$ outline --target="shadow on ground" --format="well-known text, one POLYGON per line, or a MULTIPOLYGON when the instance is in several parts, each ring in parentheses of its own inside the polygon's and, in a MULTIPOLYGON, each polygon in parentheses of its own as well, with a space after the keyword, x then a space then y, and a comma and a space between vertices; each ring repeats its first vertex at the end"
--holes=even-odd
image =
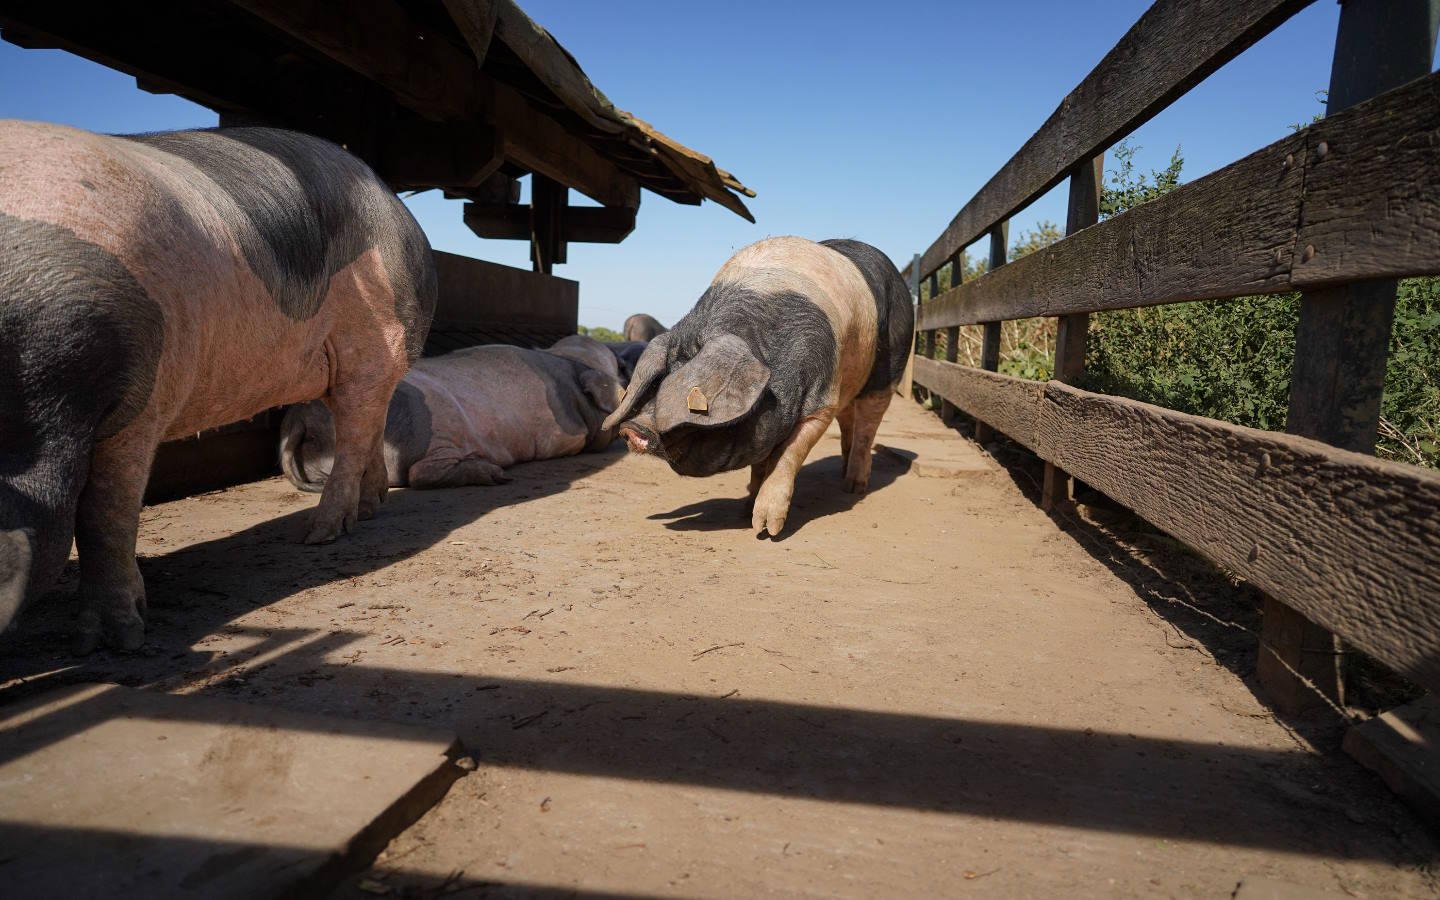
MULTIPOLYGON (((218 538, 138 559, 148 595, 147 642, 140 656, 166 658, 170 669, 201 666, 207 654, 190 649, 197 641, 257 607, 267 606, 312 588, 369 574, 426 550, 461 528, 500 508, 568 490, 576 481, 616 463, 625 455, 619 441, 607 451, 515 466, 507 471, 513 480, 503 485, 428 491, 392 490, 375 519, 360 523, 355 532, 325 546, 307 546, 302 543, 314 498, 306 507, 218 538)), ((82 659, 68 652, 76 613, 77 569, 72 561, 55 591, 22 614, 14 627, 0 637, 0 683, 73 664, 91 670, 126 661, 130 656, 103 650, 82 659)))
MULTIPOLYGON (((819 801, 853 803, 1263 849, 1308 856, 1379 860, 1406 865, 1435 858, 1435 846, 1412 829, 1391 831, 1396 806, 1388 796, 1345 786, 1357 773, 1347 762, 1305 753, 1011 722, 929 716, 748 699, 733 692, 711 696, 454 672, 348 665, 336 651, 373 635, 346 630, 269 629, 227 665, 268 653, 265 663, 238 677, 191 684, 191 690, 298 710, 320 709, 345 717, 340 727, 368 735, 392 721, 452 727, 481 765, 697 786, 819 801)), ((57 683, 102 680, 164 688, 176 671, 205 665, 204 653, 190 646, 252 607, 277 602, 307 588, 370 572, 420 551, 498 506, 565 489, 575 480, 612 464, 620 455, 614 452, 516 469, 514 483, 501 487, 397 494, 379 518, 351 539, 319 550, 290 543, 302 512, 143 561, 159 644, 142 655, 103 654, 77 661, 51 655, 69 629, 46 617, 48 632, 4 639, 0 674, 35 676, 0 700, 57 683), (310 565, 297 577, 287 564, 302 559, 310 565)), ((806 465, 797 484, 796 526, 847 509, 855 500, 841 490, 838 457, 806 465)), ((680 528, 747 527, 736 519, 743 499, 712 499, 653 517, 680 528)), ((1056 521, 1085 534, 1078 540, 1139 590, 1169 575, 1151 559, 1142 571, 1108 548, 1102 528, 1056 521)), ((1232 635, 1184 620, 1183 633, 1240 671, 1248 665, 1232 635)), ((884 489, 907 470, 908 460, 877 456, 872 490, 884 489)), ((1002 459, 1017 484, 1036 500, 1029 470, 1002 459)), ((57 832, 54 839, 80 841, 85 835, 57 832)), ((1151 603, 1162 615, 1175 616, 1165 603, 1151 603)))
MULTIPOLYGON (((825 517, 850 510, 866 495, 845 492, 841 458, 837 455, 813 460, 803 466, 797 476, 790 511, 782 534, 774 540, 782 541, 797 533, 810 523, 825 517)), ((709 531, 750 528, 750 513, 746 497, 711 498, 647 516, 649 520, 663 521, 668 529, 678 531, 709 531)), ((875 493, 888 487, 908 471, 915 455, 908 451, 889 449, 874 454, 868 493, 875 493)))

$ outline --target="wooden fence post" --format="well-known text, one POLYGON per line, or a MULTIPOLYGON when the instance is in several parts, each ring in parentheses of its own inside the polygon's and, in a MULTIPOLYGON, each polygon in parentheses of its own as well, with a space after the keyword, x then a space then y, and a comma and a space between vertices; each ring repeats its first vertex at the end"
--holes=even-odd
MULTIPOLYGON (((946 328, 945 337, 945 360, 953 363, 958 361, 958 350, 960 334, 960 326, 951 326, 946 328)), ((950 288, 953 290, 961 284, 964 264, 964 250, 959 250, 951 259, 951 265, 950 288)), ((942 398, 941 411, 942 422, 948 425, 954 424, 957 414, 957 408, 948 400, 942 398)))
MULTIPOLYGON (((981 358, 981 368, 990 371, 998 371, 1002 322, 984 322, 981 358)), ((1006 264, 1008 244, 1008 219, 994 226, 989 233, 990 240, 988 266, 987 271, 993 271, 1006 264)), ((993 441, 995 434, 993 427, 980 420, 976 419, 974 437, 977 443, 983 446, 993 441)))
MULTIPOLYGON (((1065 235, 1070 235, 1083 228, 1098 223, 1103 169, 1103 153, 1075 167, 1070 176, 1068 209, 1065 235)), ((1083 375, 1089 315, 1083 313, 1058 317, 1054 378, 1065 383, 1075 383, 1083 375)), ((1068 474, 1047 461, 1042 484, 1042 508, 1047 511, 1070 499, 1070 480, 1068 474)))
MULTIPOLYGON (((1302 296, 1286 431, 1357 452, 1374 453, 1395 301, 1395 280, 1376 280, 1306 291, 1302 296)), ((1342 4, 1326 110, 1330 115, 1429 73, 1434 52, 1440 0, 1349 0, 1342 4)), ((1322 703, 1291 671, 1300 673, 1337 704, 1344 705, 1343 649, 1338 637, 1268 595, 1265 599, 1257 675, 1270 703, 1284 712, 1300 712, 1322 703)), ((1319 254, 1342 252, 1343 247, 1296 247, 1297 267, 1319 254)), ((1310 148, 1306 166, 1324 167, 1328 146, 1310 148)))

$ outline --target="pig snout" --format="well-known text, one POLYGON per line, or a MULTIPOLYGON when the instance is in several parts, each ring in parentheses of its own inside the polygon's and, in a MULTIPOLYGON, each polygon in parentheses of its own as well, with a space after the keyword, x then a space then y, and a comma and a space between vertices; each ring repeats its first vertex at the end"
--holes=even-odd
POLYGON ((656 442, 656 436, 632 422, 625 422, 619 428, 620 435, 624 437, 631 452, 638 453, 650 453, 656 442))

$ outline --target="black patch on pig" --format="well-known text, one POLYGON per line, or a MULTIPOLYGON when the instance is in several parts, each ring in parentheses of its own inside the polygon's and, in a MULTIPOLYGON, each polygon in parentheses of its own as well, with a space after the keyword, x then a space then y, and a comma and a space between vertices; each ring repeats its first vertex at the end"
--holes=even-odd
POLYGON ((145 408, 152 392, 165 337, 163 310, 114 256, 63 227, 0 213, 0 356, 0 530, 21 527, 33 528, 37 538, 27 594, 31 600, 50 587, 69 554, 78 499, 86 481, 93 443, 119 432, 145 408))
POLYGON ((913 345, 913 310, 910 294, 902 276, 887 256, 872 246, 855 240, 831 239, 819 243, 844 255, 854 263, 866 281, 876 305, 877 321, 876 357, 869 376, 860 393, 864 394, 893 389, 901 379, 913 345))
POLYGON ((372 246, 378 247, 396 298, 396 314, 405 329, 410 359, 418 358, 433 315, 436 293, 436 275, 428 241, 406 208, 364 163, 330 141, 279 129, 242 127, 136 135, 128 138, 189 161, 219 187, 225 196, 211 198, 253 271, 266 286, 280 310, 299 322, 314 316, 323 301, 331 277, 372 246))
POLYGON ((79 430, 100 440, 119 432, 148 404, 164 342, 165 320, 160 307, 116 257, 62 226, 0 215, 0 346, 7 358, 0 367, 0 453, 12 451, 21 441, 42 441, 56 429, 79 430), (71 419, 57 422, 61 410, 71 419))
POLYGON ((391 483, 398 486, 405 483, 409 468, 429 452, 433 436, 431 413, 421 390, 403 380, 397 386, 388 406, 385 433, 385 452, 387 470, 392 474, 391 483))
POLYGON ((836 376, 838 357, 837 337, 827 316, 813 300, 792 290, 766 294, 738 281, 713 283, 686 316, 673 327, 666 369, 671 373, 696 356, 707 341, 724 334, 733 334, 745 342, 753 354, 771 369, 770 381, 751 413, 729 426, 705 429, 683 426, 662 436, 663 451, 673 470, 683 475, 704 476, 760 463, 788 437, 801 420, 822 408, 836 376))

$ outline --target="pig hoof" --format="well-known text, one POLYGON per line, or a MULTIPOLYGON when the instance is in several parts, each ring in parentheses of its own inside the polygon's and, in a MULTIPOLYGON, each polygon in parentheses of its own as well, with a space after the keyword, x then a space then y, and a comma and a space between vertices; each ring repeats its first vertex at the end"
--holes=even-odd
POLYGON ((324 518, 317 516, 304 540, 306 544, 312 545, 332 542, 342 534, 351 532, 354 528, 356 516, 352 514, 334 519, 324 518))
POLYGON ((81 622, 72 646, 73 655, 82 656, 90 654, 100 645, 102 633, 98 620, 93 623, 81 622))
POLYGON ((117 650, 128 651, 138 650, 143 646, 145 637, 145 626, 142 618, 137 613, 123 619, 102 624, 98 619, 82 619, 72 646, 73 654, 83 656, 92 653, 103 643, 117 650))
POLYGON ((145 628, 143 620, 137 616, 132 620, 112 624, 107 630, 107 643, 112 647, 119 650, 128 651, 138 650, 143 646, 145 637, 145 628))
POLYGON ((762 502, 756 504, 752 517, 752 528, 758 532, 766 532, 773 537, 778 537, 783 529, 788 512, 788 502, 767 504, 762 502))

